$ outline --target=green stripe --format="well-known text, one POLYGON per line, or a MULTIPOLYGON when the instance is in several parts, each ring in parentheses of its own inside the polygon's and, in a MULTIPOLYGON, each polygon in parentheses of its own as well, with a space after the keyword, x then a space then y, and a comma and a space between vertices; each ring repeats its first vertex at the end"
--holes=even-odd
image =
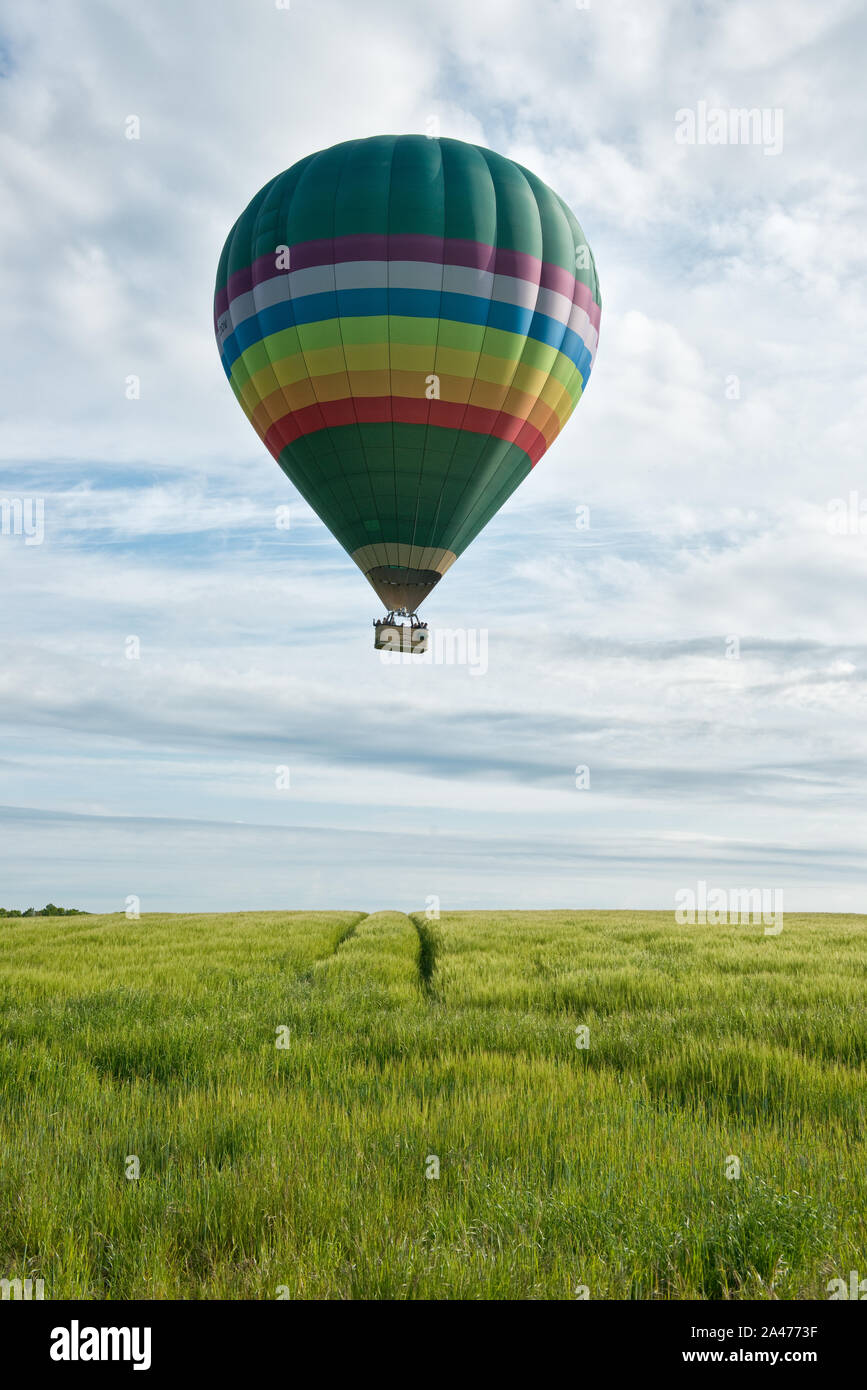
POLYGON ((405 134, 345 142, 304 158, 260 189, 232 230, 219 265, 216 287, 223 288, 229 276, 264 254, 272 254, 276 245, 363 234, 415 234, 471 240, 537 256, 578 275, 600 303, 595 267, 575 268, 575 246, 587 246, 581 227, 564 202, 532 172, 490 150, 460 141, 405 134))
POLYGON ((310 434, 283 449, 279 465, 344 548, 351 553, 366 544, 381 541, 441 547, 460 555, 532 468, 528 455, 514 444, 462 431, 421 425, 382 423, 344 426, 310 434))
POLYGON ((345 344, 361 345, 380 344, 423 346, 457 349, 517 361, 555 377, 563 386, 582 382, 581 374, 569 358, 554 347, 518 334, 455 321, 391 316, 377 317, 335 318, 296 328, 287 328, 258 341, 243 352, 232 366, 232 380, 237 387, 243 386, 252 375, 282 359, 302 352, 333 348, 345 344))

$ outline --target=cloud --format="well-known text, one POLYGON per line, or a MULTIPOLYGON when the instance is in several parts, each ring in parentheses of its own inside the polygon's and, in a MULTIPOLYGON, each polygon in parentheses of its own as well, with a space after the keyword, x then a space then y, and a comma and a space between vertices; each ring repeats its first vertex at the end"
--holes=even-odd
POLYGON ((745 840, 645 833, 628 837, 587 835, 579 847, 564 837, 419 834, 397 828, 389 833, 387 862, 383 857, 382 836, 359 825, 335 828, 318 825, 291 828, 161 819, 50 814, 0 806, 4 846, 20 860, 19 879, 26 904, 42 905, 44 869, 32 846, 37 842, 55 859, 58 896, 93 910, 122 912, 133 897, 141 911, 340 908, 420 910, 429 896, 438 896, 443 911, 492 905, 511 908, 581 906, 660 908, 674 913, 675 892, 703 877, 716 886, 782 886, 786 910, 853 910, 864 862, 862 845, 804 848, 782 842, 758 847, 745 840), (642 874, 639 889, 623 877, 638 868, 642 874))
POLYGON ((532 15, 524 0, 445 1, 437 7, 294 0, 289 10, 240 2, 62 7, 51 16, 19 0, 7 7, 0 88, 0 286, 6 319, 0 497, 45 499, 45 544, 0 534, 9 658, 0 670, 2 798, 12 807, 3 832, 9 902, 68 897, 104 907, 120 902, 141 874, 154 907, 417 903, 438 881, 453 904, 665 904, 676 886, 709 870, 784 878, 803 906, 864 906, 856 826, 864 819, 865 534, 829 528, 829 501, 863 496, 865 302, 863 13, 851 3, 723 6, 548 3, 532 15), (599 263, 604 304, 599 356, 585 399, 550 452, 427 602, 433 627, 486 634, 485 671, 461 664, 384 666, 371 648, 372 592, 261 447, 226 386, 210 329, 214 270, 225 233, 258 186, 306 153, 353 135, 424 129, 435 116, 443 133, 490 144, 538 171, 574 206, 599 263), (676 144, 674 112, 700 102, 784 109, 784 151, 676 144), (383 892, 381 866, 402 856, 401 880, 383 892), (276 766, 292 768, 289 794, 276 790, 276 766), (590 766, 590 790, 576 789, 576 766, 590 766), (276 507, 289 504, 290 530, 275 526, 276 507))

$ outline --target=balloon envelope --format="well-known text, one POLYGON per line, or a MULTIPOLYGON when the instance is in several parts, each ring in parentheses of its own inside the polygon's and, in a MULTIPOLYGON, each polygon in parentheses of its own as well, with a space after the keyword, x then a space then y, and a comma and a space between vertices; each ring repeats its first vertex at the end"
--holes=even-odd
POLYGON ((233 226, 221 255, 215 294, 215 331, 225 371, 243 410, 288 477, 366 576, 387 608, 413 611, 534 466, 566 422, 587 384, 598 339, 600 295, 593 257, 571 209, 530 171, 489 150, 459 141, 408 135, 351 140, 304 158, 263 187, 233 226))

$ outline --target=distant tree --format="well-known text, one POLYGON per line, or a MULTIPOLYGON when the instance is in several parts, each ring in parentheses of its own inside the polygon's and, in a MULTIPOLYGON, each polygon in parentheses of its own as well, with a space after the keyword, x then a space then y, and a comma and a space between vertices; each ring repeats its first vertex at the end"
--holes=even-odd
POLYGON ((29 907, 25 910, 0 908, 0 918, 47 917, 79 915, 90 915, 84 910, 59 907, 52 903, 48 903, 42 910, 29 907))

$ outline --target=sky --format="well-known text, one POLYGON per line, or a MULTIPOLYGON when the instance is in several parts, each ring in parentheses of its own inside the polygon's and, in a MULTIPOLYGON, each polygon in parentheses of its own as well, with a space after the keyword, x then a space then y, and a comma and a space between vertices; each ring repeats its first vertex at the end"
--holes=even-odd
POLYGON ((664 0, 291 0, 7 1, 0 24, 0 439, 0 634, 0 907, 52 902, 99 911, 207 911, 264 908, 673 908, 677 892, 696 884, 784 891, 787 911, 867 912, 867 359, 866 10, 853 0, 733 0, 725 5, 664 0), (384 659, 372 650, 373 591, 265 451, 227 386, 213 338, 212 301, 217 258, 231 225, 262 184, 306 154, 350 137, 433 130, 490 147, 538 172, 574 209, 596 257, 603 305, 599 350, 586 395, 553 447, 425 603, 436 660, 384 659), (751 139, 719 141, 718 110, 762 113, 751 139))

